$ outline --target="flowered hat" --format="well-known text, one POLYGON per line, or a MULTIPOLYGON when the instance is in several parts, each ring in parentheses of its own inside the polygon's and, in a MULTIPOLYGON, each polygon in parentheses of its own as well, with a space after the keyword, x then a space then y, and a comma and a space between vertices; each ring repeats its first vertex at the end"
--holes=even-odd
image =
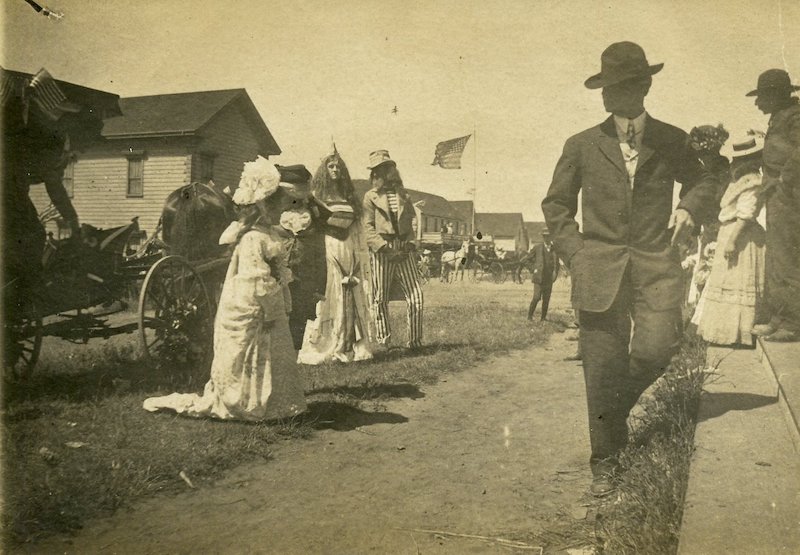
POLYGON ((717 153, 730 136, 721 123, 715 127, 711 125, 701 125, 692 129, 689 136, 691 148, 699 153, 717 153))
POLYGON ((246 162, 240 179, 239 185, 233 196, 233 201, 240 206, 253 204, 268 197, 277 191, 281 179, 281 175, 277 168, 266 159, 258 155, 255 161, 246 162))

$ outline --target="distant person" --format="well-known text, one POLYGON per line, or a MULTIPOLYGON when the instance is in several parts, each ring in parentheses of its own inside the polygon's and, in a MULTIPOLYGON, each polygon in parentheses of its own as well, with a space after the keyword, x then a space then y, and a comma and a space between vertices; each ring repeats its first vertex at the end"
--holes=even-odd
POLYGON ((764 230, 756 219, 763 205, 761 166, 762 142, 754 137, 732 144, 731 181, 721 200, 721 209, 718 217, 721 224, 718 235, 716 251, 710 273, 704 286, 693 320, 697 327, 697 332, 708 342, 720 345, 740 345, 752 346, 753 340, 751 333, 757 317, 763 309, 764 269, 764 230))
POLYGON ((704 125, 694 127, 689 134, 690 145, 705 169, 714 175, 718 183, 713 213, 709 212, 708 217, 714 219, 702 225, 701 232, 697 239, 697 247, 686 262, 693 264, 687 297, 687 304, 693 306, 697 304, 702 286, 703 274, 710 265, 710 260, 707 259, 708 245, 716 241, 720 223, 716 217, 719 211, 719 204, 730 180, 729 169, 730 163, 727 157, 720 154, 720 150, 730 136, 722 124, 716 126, 704 125))
POLYGON ((542 208, 559 257, 567 263, 572 279, 572 302, 578 314, 588 410, 591 448, 590 464, 594 477, 590 490, 597 497, 613 492, 619 453, 629 441, 626 419, 639 397, 667 368, 681 341, 683 284, 681 267, 675 249, 714 203, 715 183, 692 152, 686 132, 651 117, 643 106, 654 75, 664 64, 650 65, 641 47, 628 41, 609 45, 601 57, 601 72, 584 82, 588 89, 601 89, 605 109, 612 114, 607 120, 568 139, 555 169, 553 179, 542 208), (681 200, 676 210, 672 212, 673 182, 682 182, 681 200), (575 220, 581 194, 582 226, 575 220))
POLYGON ((364 228, 370 251, 374 315, 376 322, 378 343, 389 346, 391 335, 388 308, 390 289, 394 280, 398 279, 406 299, 409 334, 408 348, 415 349, 421 348, 423 333, 423 296, 415 261, 415 250, 413 224, 415 213, 395 163, 390 157, 387 149, 370 152, 369 163, 371 189, 366 192, 363 201, 364 228))
POLYGON ((325 218, 320 206, 312 197, 310 185, 311 175, 305 166, 298 164, 287 166, 276 165, 281 175, 281 187, 284 193, 292 199, 281 215, 276 229, 283 238, 287 253, 288 265, 294 277, 289 285, 292 297, 292 311, 289 317, 289 324, 295 350, 299 351, 302 347, 306 327, 308 322, 315 319, 317 302, 325 298, 327 275, 324 228, 325 218))
POLYGON ((800 86, 793 85, 787 72, 780 69, 769 69, 759 76, 756 89, 746 95, 756 97, 755 104, 765 114, 770 115, 769 125, 764 144, 763 158, 764 189, 766 197, 766 296, 771 318, 767 324, 755 326, 753 333, 771 341, 797 341, 800 337, 800 105, 794 91, 800 90, 800 86))
POLYGON ((298 356, 298 362, 313 365, 329 362, 348 362, 372 359, 373 355, 374 325, 371 316, 368 296, 369 282, 369 256, 362 226, 362 207, 356 196, 347 166, 335 148, 333 153, 323 159, 312 180, 313 196, 331 212, 323 228, 325 235, 325 254, 327 261, 327 284, 324 297, 317 305, 316 318, 307 328, 303 344, 298 356))
POLYGON ((303 387, 296 363, 288 325, 287 313, 292 309, 289 285, 292 275, 286 264, 284 242, 276 230, 281 214, 294 200, 279 185, 281 177, 277 168, 259 155, 257 161, 246 163, 239 186, 232 198, 240 208, 238 220, 229 226, 220 237, 220 243, 235 245, 223 286, 214 324, 214 355, 210 378, 201 394, 173 394, 145 399, 143 406, 148 411, 168 410, 194 417, 211 417, 226 420, 260 421, 294 416, 304 411, 306 406, 303 387))
POLYGON ((541 312, 541 321, 546 320, 553 283, 557 278, 559 270, 559 262, 553 246, 549 232, 545 231, 542 234, 543 242, 536 244, 532 252, 532 257, 530 262, 532 270, 533 295, 529 306, 528 317, 529 321, 533 320, 534 314, 540 299, 542 303, 541 312))

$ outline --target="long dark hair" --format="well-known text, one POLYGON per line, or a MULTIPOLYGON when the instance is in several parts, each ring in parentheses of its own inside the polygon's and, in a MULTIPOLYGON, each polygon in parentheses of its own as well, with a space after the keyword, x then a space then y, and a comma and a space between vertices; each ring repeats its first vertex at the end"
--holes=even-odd
POLYGON ((349 204, 353 209, 355 214, 359 216, 361 207, 356 197, 355 190, 349 172, 345 163, 338 153, 336 152, 324 158, 313 176, 311 184, 313 195, 318 199, 325 203, 336 200, 343 200, 349 204), (340 169, 340 176, 338 180, 333 180, 330 176, 326 165, 332 161, 336 161, 340 169))
POLYGON ((381 188, 387 184, 386 181, 390 170, 394 170, 396 177, 393 182, 398 195, 402 196, 404 198, 408 196, 404 188, 402 179, 394 164, 390 163, 385 163, 371 169, 370 176, 370 181, 373 186, 375 186, 375 181, 379 179, 381 180, 381 188))

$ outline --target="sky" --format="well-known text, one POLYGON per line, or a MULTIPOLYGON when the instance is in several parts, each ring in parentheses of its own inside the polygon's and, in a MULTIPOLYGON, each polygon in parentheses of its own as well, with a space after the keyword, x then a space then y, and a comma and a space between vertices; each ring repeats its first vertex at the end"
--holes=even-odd
POLYGON ((767 120, 745 96, 764 69, 782 67, 800 84, 800 3, 796 0, 614 0, 396 1, 388 0, 288 1, 258 0, 36 0, 65 15, 57 22, 36 13, 24 0, 2 0, 2 67, 32 73, 44 66, 56 78, 126 96, 237 88, 245 88, 283 151, 271 161, 282 164, 304 163, 313 173, 334 139, 354 178, 366 178, 369 151, 385 147, 395 159, 407 187, 442 195, 451 200, 469 199, 473 185, 478 212, 522 212, 526 220, 542 221, 540 206, 566 138, 605 119, 600 92, 584 88, 583 81, 600 70, 600 53, 611 43, 627 39, 642 45, 651 64, 665 63, 644 103, 650 115, 688 130, 694 125, 723 123, 735 136, 751 128, 766 130, 767 120), (431 166, 437 142, 473 133, 458 171, 431 166))

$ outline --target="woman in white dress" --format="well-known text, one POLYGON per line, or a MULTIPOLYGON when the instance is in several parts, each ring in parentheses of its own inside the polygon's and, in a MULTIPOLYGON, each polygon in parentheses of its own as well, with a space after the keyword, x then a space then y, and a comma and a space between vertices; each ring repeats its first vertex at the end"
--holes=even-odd
POLYGON ((241 207, 239 218, 221 235, 220 244, 235 244, 223 287, 215 320, 214 335, 214 356, 210 377, 202 395, 174 393, 166 396, 146 399, 143 406, 147 411, 170 410, 190 416, 257 421, 291 417, 304 411, 306 407, 302 383, 298 371, 288 326, 287 314, 291 309, 291 299, 288 288, 291 273, 286 266, 283 242, 271 226, 278 223, 281 212, 292 201, 279 186, 280 176, 276 168, 260 155, 256 161, 246 163, 242 178, 232 199, 241 207))
POLYGON ((699 334, 708 342, 720 345, 738 345, 753 346, 753 337, 750 332, 760 318, 763 306, 765 271, 765 231, 756 219, 764 203, 762 191, 762 176, 760 171, 762 143, 760 139, 751 138, 732 145, 731 180, 721 199, 719 217, 720 226, 717 239, 717 245, 710 273, 704 287, 692 321, 697 325, 699 334))
POLYGON ((327 269, 327 282, 325 298, 317 304, 316 320, 307 326, 303 345, 298 356, 298 362, 313 365, 331 361, 347 362, 372 359, 374 349, 374 325, 370 316, 368 295, 370 262, 361 224, 361 206, 357 199, 347 167, 334 147, 334 153, 324 158, 312 181, 313 195, 332 212, 326 223, 325 238, 327 269))

